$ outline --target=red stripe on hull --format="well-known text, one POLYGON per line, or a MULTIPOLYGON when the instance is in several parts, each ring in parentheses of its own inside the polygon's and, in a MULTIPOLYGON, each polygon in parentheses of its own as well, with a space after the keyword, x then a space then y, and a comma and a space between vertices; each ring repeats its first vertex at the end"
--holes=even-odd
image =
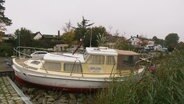
POLYGON ((102 89, 100 88, 67 88, 60 86, 62 87, 51 86, 43 85, 30 82, 27 81, 15 75, 15 79, 18 83, 19 84, 22 86, 32 87, 36 88, 34 87, 38 88, 52 90, 61 90, 65 92, 80 93, 93 93, 98 91, 102 89))

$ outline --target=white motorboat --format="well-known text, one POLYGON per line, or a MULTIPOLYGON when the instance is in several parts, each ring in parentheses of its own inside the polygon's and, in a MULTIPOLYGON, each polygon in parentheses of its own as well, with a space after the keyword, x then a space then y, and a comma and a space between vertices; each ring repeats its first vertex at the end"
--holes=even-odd
POLYGON ((74 90, 75 89, 93 89, 106 88, 111 81, 115 78, 119 81, 123 81, 130 75, 137 75, 141 74, 144 70, 144 67, 140 67, 135 69, 135 64, 136 62, 139 58, 139 54, 132 51, 128 51, 120 50, 110 49, 106 47, 87 47, 85 53, 83 54, 61 53, 63 54, 50 53, 42 54, 42 58, 34 58, 36 57, 28 58, 24 58, 16 57, 18 58, 13 58, 13 64, 12 66, 15 72, 15 77, 24 81, 44 86, 56 87, 74 90))

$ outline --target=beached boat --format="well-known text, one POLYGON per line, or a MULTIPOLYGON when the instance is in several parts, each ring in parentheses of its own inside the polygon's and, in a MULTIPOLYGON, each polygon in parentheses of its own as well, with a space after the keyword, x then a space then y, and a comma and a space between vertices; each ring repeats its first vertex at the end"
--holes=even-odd
POLYGON ((106 88, 111 81, 115 78, 119 81, 123 81, 130 75, 135 75, 135 76, 140 74, 144 71, 144 67, 135 67, 135 64, 138 59, 139 61, 139 54, 132 51, 128 51, 120 50, 110 49, 106 47, 87 47, 85 53, 83 54, 64 53, 60 54, 43 52, 39 51, 40 52, 34 52, 38 54, 34 54, 33 53, 31 58, 24 58, 16 57, 18 58, 13 58, 13 64, 12 66, 15 72, 15 77, 24 81, 40 85, 46 86, 63 88, 70 89, 93 89, 106 88), (42 57, 36 58, 35 57, 35 56, 41 54, 42 57))

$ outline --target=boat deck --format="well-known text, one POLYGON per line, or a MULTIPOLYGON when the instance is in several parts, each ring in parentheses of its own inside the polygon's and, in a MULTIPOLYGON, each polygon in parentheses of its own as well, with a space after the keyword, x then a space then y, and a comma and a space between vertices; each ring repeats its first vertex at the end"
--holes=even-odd
POLYGON ((15 61, 20 65, 24 67, 33 69, 37 70, 37 68, 26 65, 28 64, 23 63, 29 59, 25 58, 22 58, 20 59, 16 59, 15 61))

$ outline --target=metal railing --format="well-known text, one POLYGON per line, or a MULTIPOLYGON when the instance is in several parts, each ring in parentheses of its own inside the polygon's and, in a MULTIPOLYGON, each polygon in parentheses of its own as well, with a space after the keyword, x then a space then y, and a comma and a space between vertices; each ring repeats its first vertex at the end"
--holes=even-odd
POLYGON ((13 49, 17 57, 18 55, 20 58, 21 55, 27 57, 32 57, 29 55, 35 51, 39 51, 37 50, 42 51, 54 52, 52 51, 54 50, 50 50, 43 48, 29 47, 19 46, 13 49), (24 52, 22 52, 26 50, 29 51, 28 53, 24 52))

